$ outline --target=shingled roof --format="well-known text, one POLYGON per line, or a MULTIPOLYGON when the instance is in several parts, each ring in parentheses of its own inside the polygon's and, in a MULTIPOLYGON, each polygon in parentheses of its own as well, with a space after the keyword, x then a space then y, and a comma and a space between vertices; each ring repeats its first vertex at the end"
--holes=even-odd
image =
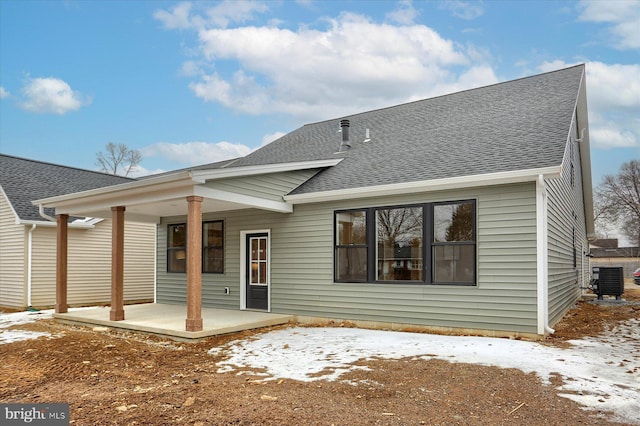
POLYGON ((447 95, 306 125, 235 162, 232 167, 249 166, 340 158, 345 157, 341 163, 322 171, 292 192, 298 194, 475 175, 499 172, 534 169, 561 165, 584 72, 584 64, 569 68, 447 95), (342 119, 349 119, 351 148, 347 152, 338 154, 341 138, 338 125, 342 119), (371 141, 363 142, 368 128, 371 141))
MULTIPOLYGON (((43 162, 0 154, 0 184, 19 218, 23 220, 40 221, 44 220, 39 214, 37 207, 32 205, 30 201, 44 198, 130 182, 134 179, 43 162)), ((46 209, 45 212, 50 215, 54 214, 53 209, 46 209)))

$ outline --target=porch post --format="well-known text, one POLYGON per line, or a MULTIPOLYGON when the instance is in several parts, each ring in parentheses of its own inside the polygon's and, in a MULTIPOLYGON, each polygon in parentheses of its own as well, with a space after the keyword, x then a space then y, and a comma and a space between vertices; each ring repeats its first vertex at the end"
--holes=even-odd
POLYGON ((202 285, 201 281, 202 271, 202 197, 198 196, 188 196, 187 239, 186 249, 187 253, 187 308, 186 331, 201 331, 203 327, 203 323, 201 311, 201 289, 202 285))
POLYGON ((124 286, 123 282, 124 278, 124 220, 125 206, 118 206, 116 207, 111 207, 112 215, 112 254, 111 277, 111 300, 110 321, 116 321, 124 320, 124 286))
POLYGON ((57 241, 56 260, 56 296, 55 313, 68 313, 67 296, 67 276, 68 254, 68 214, 56 214, 57 224, 56 237, 57 241))

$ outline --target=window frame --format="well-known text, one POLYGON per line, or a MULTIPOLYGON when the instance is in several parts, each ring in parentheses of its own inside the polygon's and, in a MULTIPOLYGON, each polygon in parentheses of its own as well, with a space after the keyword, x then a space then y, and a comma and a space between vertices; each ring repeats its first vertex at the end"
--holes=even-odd
POLYGON ((211 274, 225 274, 225 225, 224 220, 219 219, 217 220, 208 220, 202 222, 202 262, 201 269, 202 273, 211 274), (220 223, 221 225, 222 242, 220 246, 205 246, 205 225, 214 223, 220 223), (221 250, 222 254, 222 266, 220 271, 205 271, 205 253, 207 249, 217 249, 221 250))
POLYGON ((460 199, 462 200, 422 203, 414 203, 347 209, 334 210, 333 236, 334 252, 334 283, 373 284, 420 285, 438 285, 474 287, 478 287, 477 236, 477 199, 460 199), (422 280, 377 280, 378 261, 377 256, 377 212, 381 210, 400 209, 403 208, 421 208, 423 224, 422 235, 422 280), (434 242, 434 207, 440 205, 462 204, 470 203, 472 207, 472 240, 456 242, 434 242), (435 280, 434 247, 450 245, 473 246, 473 282, 439 282, 435 280), (352 280, 338 279, 338 249, 343 247, 366 248, 367 252, 367 280, 352 280), (366 224, 366 245, 338 245, 338 214, 343 213, 355 212, 365 212, 366 224))

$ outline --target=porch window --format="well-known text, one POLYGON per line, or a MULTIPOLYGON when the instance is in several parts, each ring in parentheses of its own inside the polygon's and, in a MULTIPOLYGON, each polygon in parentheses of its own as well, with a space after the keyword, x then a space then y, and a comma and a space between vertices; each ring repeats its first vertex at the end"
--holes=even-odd
POLYGON ((186 224, 182 223, 180 224, 172 224, 168 225, 167 248, 167 272, 186 273, 186 224))
POLYGON ((336 243, 335 254, 335 281, 359 282, 363 282, 367 280, 368 249, 367 226, 367 211, 363 210, 337 212, 335 218, 336 223, 335 228, 336 232, 335 239, 336 243))
POLYGON ((388 207, 372 207, 363 209, 335 212, 335 248, 334 261, 336 282, 401 283, 461 285, 476 285, 476 204, 474 200, 388 207))
POLYGON ((202 273, 224 273, 224 228, 223 221, 219 220, 217 221, 203 222, 203 257, 202 255, 203 264, 202 273))

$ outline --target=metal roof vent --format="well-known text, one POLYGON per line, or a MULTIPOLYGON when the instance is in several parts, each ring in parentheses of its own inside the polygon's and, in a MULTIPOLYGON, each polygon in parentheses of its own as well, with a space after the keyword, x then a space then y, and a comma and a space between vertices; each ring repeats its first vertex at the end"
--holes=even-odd
POLYGON ((352 147, 351 146, 349 139, 349 133, 350 121, 346 119, 344 119, 340 121, 340 125, 342 136, 342 140, 340 146, 339 152, 343 152, 348 150, 352 147))
POLYGON ((365 130, 365 140, 364 138, 363 143, 366 143, 371 141, 370 134, 370 130, 371 129, 367 128, 365 130))

